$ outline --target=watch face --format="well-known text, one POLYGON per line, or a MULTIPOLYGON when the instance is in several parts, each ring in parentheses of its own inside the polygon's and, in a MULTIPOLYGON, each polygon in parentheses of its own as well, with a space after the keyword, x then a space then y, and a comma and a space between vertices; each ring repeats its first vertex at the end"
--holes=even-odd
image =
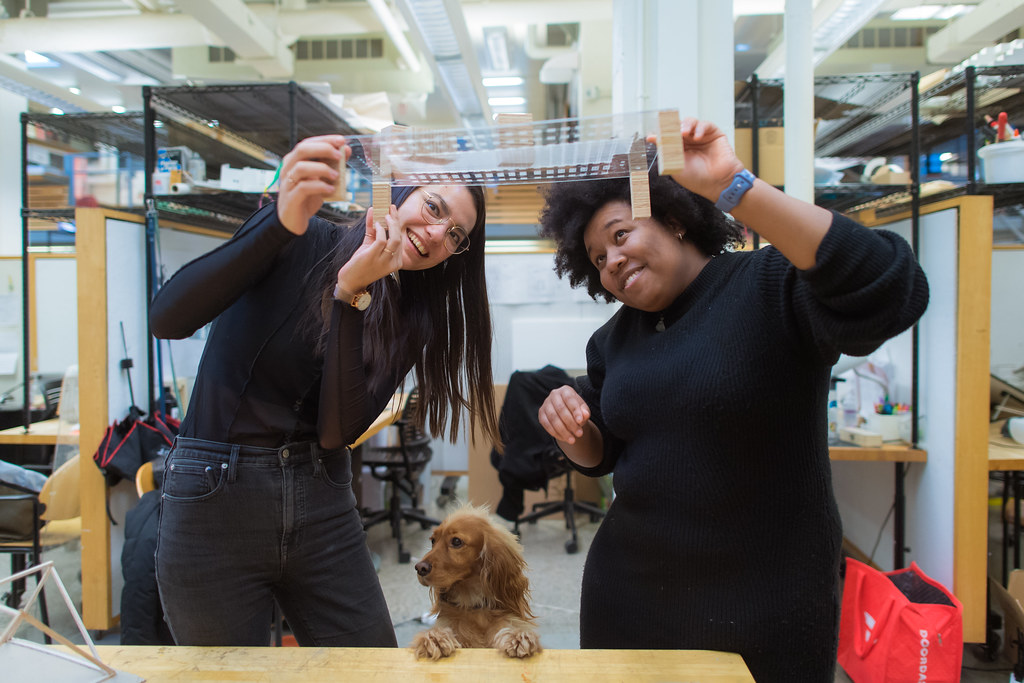
POLYGON ((353 307, 361 311, 365 311, 368 307, 372 298, 369 292, 364 290, 355 295, 351 303, 353 307))

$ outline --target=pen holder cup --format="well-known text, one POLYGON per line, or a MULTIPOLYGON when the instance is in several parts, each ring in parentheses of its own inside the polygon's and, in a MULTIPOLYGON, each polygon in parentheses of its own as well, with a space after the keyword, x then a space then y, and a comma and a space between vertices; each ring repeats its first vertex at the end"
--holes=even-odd
POLYGON ((870 413, 867 420, 867 430, 880 434, 884 442, 910 441, 910 414, 884 414, 870 413))
POLYGON ((984 179, 986 184, 1024 182, 1024 140, 1019 139, 996 143, 984 146, 978 150, 978 155, 981 159, 984 179))

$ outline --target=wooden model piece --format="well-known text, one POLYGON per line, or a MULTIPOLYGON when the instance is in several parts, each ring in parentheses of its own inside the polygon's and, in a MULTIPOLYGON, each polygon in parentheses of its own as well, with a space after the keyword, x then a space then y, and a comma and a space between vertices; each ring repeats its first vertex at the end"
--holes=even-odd
POLYGON ((533 127, 533 118, 531 113, 498 113, 495 118, 498 128, 498 140, 501 153, 500 166, 531 166, 535 162, 533 127))
POLYGON ((633 141, 629 154, 629 170, 632 219, 651 217, 651 206, 646 147, 644 139, 638 136, 633 141))
POLYGON ((658 125, 659 129, 657 141, 658 153, 658 169, 659 175, 666 175, 684 169, 684 158, 683 145, 680 133, 681 125, 678 110, 660 110, 658 114, 658 125))

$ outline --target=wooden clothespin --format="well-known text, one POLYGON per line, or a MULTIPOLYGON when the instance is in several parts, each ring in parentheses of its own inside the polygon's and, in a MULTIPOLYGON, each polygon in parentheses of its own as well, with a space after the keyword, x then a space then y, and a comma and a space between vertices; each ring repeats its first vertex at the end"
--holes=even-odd
POLYGON ((400 125, 391 125, 386 127, 377 135, 372 150, 372 165, 373 171, 371 183, 371 204, 375 209, 375 220, 379 220, 389 211, 391 203, 391 183, 392 169, 390 160, 392 148, 396 143, 396 138, 402 135, 408 131, 408 127, 400 125))
POLYGON ((683 169, 685 164, 682 139, 680 134, 681 124, 678 111, 674 110, 662 110, 658 112, 658 134, 657 138, 658 158, 658 169, 659 175, 667 175, 683 169))
POLYGON ((495 118, 498 129, 498 144, 501 151, 499 165, 504 166, 532 166, 534 159, 533 116, 528 113, 498 113, 495 118))
POLYGON ((651 217, 651 206, 648 167, 645 140, 637 134, 633 140, 629 154, 629 170, 632 219, 651 217))

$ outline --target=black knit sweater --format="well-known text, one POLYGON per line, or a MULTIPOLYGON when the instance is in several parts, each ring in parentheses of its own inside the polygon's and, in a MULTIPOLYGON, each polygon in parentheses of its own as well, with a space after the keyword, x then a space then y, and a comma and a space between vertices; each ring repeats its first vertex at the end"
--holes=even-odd
POLYGON ((659 315, 622 307, 591 339, 587 348, 588 374, 577 382, 604 437, 605 455, 600 466, 580 471, 595 476, 613 471, 616 497, 591 546, 584 570, 581 611, 581 647, 714 649, 741 653, 758 682, 833 681, 838 628, 838 573, 842 532, 832 487, 826 428, 829 371, 840 353, 863 356, 914 323, 927 307, 928 285, 907 243, 894 233, 868 230, 836 214, 811 270, 799 271, 775 248, 717 255, 665 313, 666 331, 654 330, 659 315))

